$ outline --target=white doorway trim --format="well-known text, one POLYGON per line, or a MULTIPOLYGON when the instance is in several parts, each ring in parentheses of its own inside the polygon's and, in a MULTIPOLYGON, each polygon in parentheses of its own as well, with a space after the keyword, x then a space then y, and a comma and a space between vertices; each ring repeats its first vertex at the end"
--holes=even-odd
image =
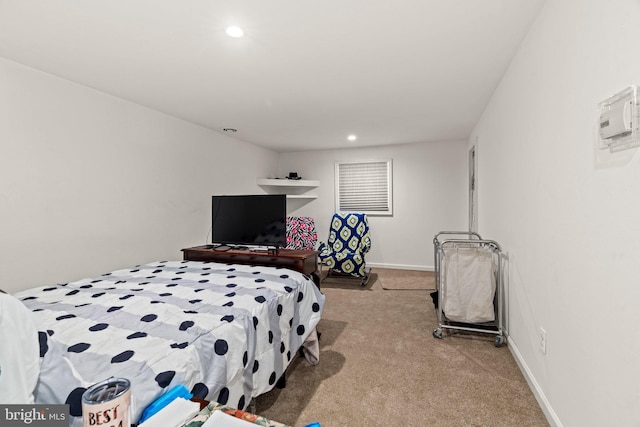
POLYGON ((468 199, 469 214, 468 223, 469 231, 473 232, 477 232, 478 224, 477 225, 478 219, 478 200, 477 191, 478 187, 477 182, 477 137, 476 142, 469 150, 468 159, 469 163, 468 165, 469 169, 468 174, 468 185, 469 201, 468 199))

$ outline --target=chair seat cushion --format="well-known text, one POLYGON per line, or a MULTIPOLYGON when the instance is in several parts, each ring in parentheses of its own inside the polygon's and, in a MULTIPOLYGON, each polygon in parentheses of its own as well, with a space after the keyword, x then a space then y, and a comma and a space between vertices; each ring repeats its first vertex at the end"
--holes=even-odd
POLYGON ((323 265, 324 265, 337 272, 347 274, 358 277, 365 277, 365 266, 364 257, 359 253, 345 251, 341 252, 335 252, 328 248, 324 248, 327 249, 319 253, 319 257, 323 265))

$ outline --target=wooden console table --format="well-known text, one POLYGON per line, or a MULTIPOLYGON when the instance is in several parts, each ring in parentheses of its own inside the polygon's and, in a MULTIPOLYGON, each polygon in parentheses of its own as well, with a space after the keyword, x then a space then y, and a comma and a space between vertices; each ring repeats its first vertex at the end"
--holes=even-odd
POLYGON ((184 260, 197 261, 209 261, 213 262, 246 264, 272 266, 288 268, 302 273, 312 277, 315 283, 319 286, 318 263, 318 251, 312 250, 281 250, 276 253, 232 249, 224 251, 217 251, 210 245, 205 245, 182 249, 184 260))

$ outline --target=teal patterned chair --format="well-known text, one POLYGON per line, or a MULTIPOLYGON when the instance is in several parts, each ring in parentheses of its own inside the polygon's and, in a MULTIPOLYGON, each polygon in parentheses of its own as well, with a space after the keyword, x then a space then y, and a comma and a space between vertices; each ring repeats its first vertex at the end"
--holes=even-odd
POLYGON ((340 212, 334 214, 331 223, 329 237, 326 243, 321 242, 319 248, 319 258, 322 266, 328 267, 327 277, 333 273, 342 276, 354 277, 360 280, 362 287, 368 283, 370 269, 365 266, 365 254, 371 249, 371 241, 367 216, 363 213, 344 213, 340 212))

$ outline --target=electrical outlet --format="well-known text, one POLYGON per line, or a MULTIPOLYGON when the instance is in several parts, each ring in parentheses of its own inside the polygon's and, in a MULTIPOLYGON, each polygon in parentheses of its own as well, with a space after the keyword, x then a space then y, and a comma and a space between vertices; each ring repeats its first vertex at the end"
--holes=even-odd
POLYGON ((547 343, 546 330, 541 327, 540 326, 539 333, 539 347, 543 354, 546 354, 547 348, 547 343))

